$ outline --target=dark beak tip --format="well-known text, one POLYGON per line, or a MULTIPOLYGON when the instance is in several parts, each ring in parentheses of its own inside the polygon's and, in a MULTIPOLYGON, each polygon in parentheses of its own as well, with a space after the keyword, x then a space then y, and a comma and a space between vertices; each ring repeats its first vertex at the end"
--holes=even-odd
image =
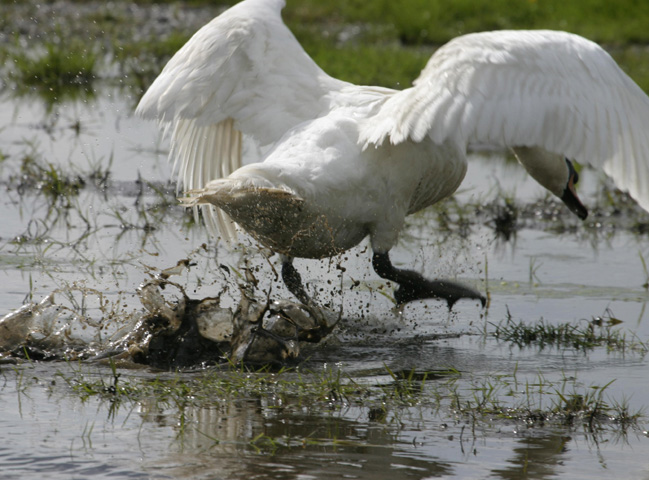
POLYGON ((576 203, 570 204, 568 205, 570 209, 580 220, 584 220, 588 217, 589 213, 588 211, 579 200, 579 199, 575 197, 576 201, 576 203))
POLYGON ((575 186, 579 180, 579 176, 571 162, 566 157, 566 163, 569 170, 569 178, 564 190, 563 194, 560 198, 564 203, 576 216, 582 220, 586 219, 588 215, 588 211, 581 202, 575 190, 575 186))
POLYGON ((566 188, 564 194, 561 199, 571 212, 575 214, 576 216, 582 220, 585 220, 588 216, 588 210, 586 209, 572 189, 566 188))

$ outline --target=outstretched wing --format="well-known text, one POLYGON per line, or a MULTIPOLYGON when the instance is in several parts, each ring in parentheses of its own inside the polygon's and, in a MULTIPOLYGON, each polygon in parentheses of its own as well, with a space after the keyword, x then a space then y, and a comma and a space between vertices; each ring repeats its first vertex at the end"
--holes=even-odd
POLYGON ((378 114, 365 123, 360 134, 363 144, 381 144, 387 137, 394 144, 408 140, 421 141, 427 134, 436 142, 452 141, 464 147, 473 142, 507 146, 538 147, 603 169, 622 190, 628 191, 645 210, 649 210, 649 98, 618 66, 606 52, 594 43, 573 34, 549 31, 501 31, 466 35, 453 40, 436 52, 412 87, 387 99, 378 114))
MULTIPOLYGON (((179 174, 178 183, 186 190, 201 188, 209 181, 229 174, 241 165, 241 134, 252 137, 259 146, 274 144, 289 129, 304 121, 315 118, 328 109, 328 93, 347 85, 326 75, 305 52, 283 22, 281 16, 284 0, 246 0, 229 9, 199 30, 171 59, 140 101, 136 113, 146 118, 157 118, 171 135, 170 155, 179 174)), ((206 215, 206 222, 212 231, 218 224, 223 235, 232 229, 223 218, 214 217, 213 208, 206 215)))

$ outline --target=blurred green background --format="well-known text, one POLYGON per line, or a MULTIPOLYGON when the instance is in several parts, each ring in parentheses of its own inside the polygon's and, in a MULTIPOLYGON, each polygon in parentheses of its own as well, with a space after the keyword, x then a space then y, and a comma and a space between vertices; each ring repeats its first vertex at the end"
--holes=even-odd
MULTIPOLYGON (((649 0, 499 0, 483 1, 461 0, 289 0, 283 14, 286 22, 307 51, 323 69, 333 76, 359 84, 372 84, 400 88, 410 85, 435 49, 453 37, 470 32, 501 29, 558 29, 580 34, 603 45, 626 71, 645 91, 649 91, 649 0)), ((99 70, 102 58, 107 56, 120 67, 120 73, 141 90, 145 89, 168 59, 197 28, 235 1, 203 0, 126 1, 118 0, 109 3, 74 0, 67 2, 0 0, 0 26, 4 40, 0 53, 0 60, 10 60, 10 76, 22 85, 35 77, 30 71, 36 51, 46 55, 56 55, 57 45, 62 49, 57 57, 94 56, 99 70), (129 5, 135 5, 140 9, 163 7, 172 12, 190 11, 199 14, 202 23, 171 23, 163 29, 147 31, 142 24, 156 20, 130 15, 129 5), (18 19, 30 15, 30 7, 35 14, 44 7, 54 9, 53 18, 39 24, 44 34, 20 42, 21 33, 15 26, 18 19), (69 8, 62 7, 57 15, 56 6, 67 4, 69 8)), ((57 67, 66 70, 60 57, 56 59, 57 67)), ((77 60, 73 69, 79 69, 77 60)), ((47 74, 40 72, 38 78, 47 74)))

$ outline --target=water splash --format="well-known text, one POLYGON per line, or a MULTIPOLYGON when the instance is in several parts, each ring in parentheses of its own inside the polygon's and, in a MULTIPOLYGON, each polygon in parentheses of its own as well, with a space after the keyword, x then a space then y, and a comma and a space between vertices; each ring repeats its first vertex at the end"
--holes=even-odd
POLYGON ((285 300, 273 301, 268 297, 261 299, 255 298, 250 285, 240 285, 240 302, 232 308, 221 306, 220 296, 197 299, 190 298, 183 286, 170 280, 170 276, 180 274, 190 262, 182 261, 176 266, 153 275, 138 287, 136 293, 143 309, 127 311, 119 300, 110 303, 99 291, 78 285, 57 289, 38 303, 29 303, 0 319, 0 360, 11 363, 21 358, 44 360, 65 360, 112 361, 124 364, 140 364, 166 369, 205 366, 227 361, 254 364, 282 364, 299 361, 300 357, 300 343, 318 342, 327 336, 338 323, 340 316, 326 309, 285 300), (100 319, 93 319, 92 314, 100 315, 100 319), (58 295, 64 300, 56 302, 58 295))

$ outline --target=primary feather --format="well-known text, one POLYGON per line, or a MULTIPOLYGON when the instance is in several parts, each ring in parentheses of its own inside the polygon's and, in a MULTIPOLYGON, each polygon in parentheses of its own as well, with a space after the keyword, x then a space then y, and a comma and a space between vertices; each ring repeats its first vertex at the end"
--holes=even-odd
MULTIPOLYGON (((343 88, 347 83, 329 77, 310 58, 282 22, 280 12, 284 5, 284 0, 247 0, 236 5, 200 29, 171 59, 140 101, 136 111, 138 115, 160 121, 171 135, 171 157, 179 174, 178 180, 184 191, 202 188, 210 180, 227 176, 241 166, 241 135, 247 136, 258 146, 272 146, 290 129, 303 122, 320 116, 330 108, 332 93, 343 88)), ((202 212, 212 232, 231 237, 233 230, 224 217, 218 216, 212 207, 202 212)))

